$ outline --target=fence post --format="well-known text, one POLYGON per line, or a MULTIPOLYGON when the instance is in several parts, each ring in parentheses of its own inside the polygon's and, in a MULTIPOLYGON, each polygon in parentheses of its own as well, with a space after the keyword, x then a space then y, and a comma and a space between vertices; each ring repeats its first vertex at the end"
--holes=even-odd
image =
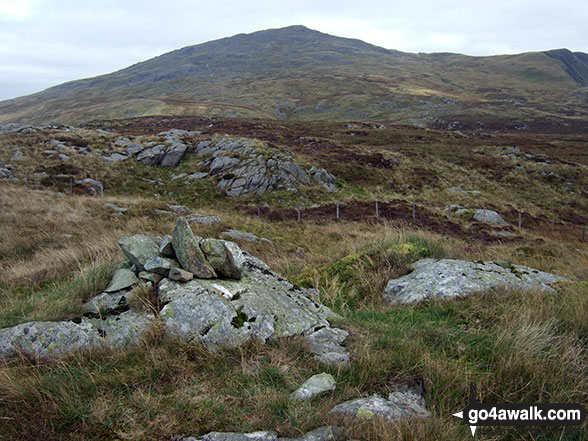
POLYGON ((375 211, 376 219, 379 219, 379 208, 378 201, 376 201, 375 204, 375 211))
POLYGON ((298 204, 297 211, 297 221, 300 222, 301 222, 301 211, 300 204, 298 204))
POLYGON ((583 227, 582 236, 582 242, 586 242, 586 226, 583 227))
POLYGON ((103 195, 103 185, 104 184, 100 183, 100 196, 102 199, 103 195))
POLYGON ((72 196, 73 194, 73 178, 70 178, 69 185, 69 195, 72 196))
POLYGON ((518 217, 518 228, 521 229, 522 227, 522 213, 519 212, 518 217))
POLYGON ((257 215, 259 221, 260 218, 260 207, 258 204, 257 209, 257 215))
POLYGON ((416 203, 413 203, 412 212, 413 221, 414 220, 416 220, 416 203))
POLYGON ((339 220, 340 218, 340 206, 338 202, 336 205, 336 219, 339 220))

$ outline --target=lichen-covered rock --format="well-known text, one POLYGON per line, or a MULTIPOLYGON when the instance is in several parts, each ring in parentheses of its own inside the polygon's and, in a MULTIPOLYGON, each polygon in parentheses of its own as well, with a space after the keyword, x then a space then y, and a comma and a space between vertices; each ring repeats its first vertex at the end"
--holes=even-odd
POLYGON ((195 279, 187 283, 182 284, 165 279, 159 285, 160 300, 167 303, 160 314, 166 332, 187 341, 201 341, 210 347, 223 346, 237 346, 252 338, 265 342, 269 337, 282 337, 312 333, 317 327, 329 327, 328 318, 335 315, 329 309, 305 297, 303 292, 269 270, 266 265, 251 256, 244 254, 246 261, 242 280, 219 279, 209 280, 195 279))
POLYGON ((215 223, 220 223, 222 219, 218 216, 209 216, 198 214, 191 214, 187 219, 189 223, 195 223, 205 225, 207 225, 215 223))
POLYGON ((176 256, 182 268, 194 274, 195 277, 202 278, 212 278, 216 277, 216 273, 210 264, 206 260, 200 246, 201 238, 193 234, 188 222, 184 217, 179 217, 172 236, 172 245, 176 256))
POLYGON ((106 293, 109 293, 124 290, 133 286, 139 282, 139 281, 134 272, 128 269, 123 268, 116 270, 108 286, 105 290, 106 293))
POLYGON ((247 232, 243 232, 238 230, 231 229, 221 233, 221 235, 232 238, 232 239, 246 242, 255 243, 264 243, 273 246, 273 242, 266 238, 261 238, 251 233, 247 232))
POLYGON ((301 437, 295 438, 278 438, 278 441, 339 441, 345 439, 343 429, 339 427, 333 426, 327 426, 319 428, 307 433, 301 437))
POLYGON ((329 413, 340 415, 361 421, 370 420, 376 417, 383 418, 392 423, 398 422, 407 418, 427 418, 431 414, 425 409, 423 397, 410 390, 391 392, 387 400, 377 394, 367 398, 362 398, 345 402, 334 407, 329 413))
POLYGON ((144 150, 139 153, 136 158, 141 162, 146 165, 158 165, 165 154, 165 145, 157 145, 152 147, 151 147, 144 150))
POLYGON ((242 276, 245 259, 241 250, 235 243, 227 241, 215 239, 204 239, 199 243, 206 259, 214 269, 218 275, 235 279, 240 279, 242 276))
POLYGON ((200 437, 183 438, 182 441, 276 441, 278 440, 276 432, 270 431, 260 431, 258 432, 246 433, 224 432, 211 432, 200 437))
POLYGON ((138 344, 154 319, 152 315, 129 311, 124 313, 104 319, 94 319, 82 318, 77 321, 45 322, 30 322, 8 328, 0 329, 0 358, 7 358, 22 354, 30 357, 45 358, 52 358, 80 351, 105 347, 121 348, 138 344))
POLYGON ((180 215, 188 215, 192 212, 191 211, 187 206, 181 205, 167 204, 167 208, 171 211, 176 213, 180 215))
POLYGON ((326 365, 345 365, 349 363, 349 355, 347 351, 342 345, 345 340, 348 336, 348 332, 342 329, 327 327, 322 327, 306 336, 307 343, 310 351, 314 353, 317 360, 326 365))
POLYGON ((315 397, 331 391, 335 390, 336 386, 336 382, 332 375, 325 373, 321 373, 311 377, 289 396, 296 401, 305 401, 313 399, 315 397))
POLYGON ((162 256, 169 257, 175 257, 175 255, 172 244, 172 236, 168 235, 165 235, 160 242, 159 251, 162 256))
POLYGON ((383 294, 385 301, 396 304, 407 304, 423 300, 427 298, 450 298, 497 289, 536 290, 552 293, 556 291, 553 286, 556 282, 566 280, 565 278, 524 266, 510 264, 506 262, 475 262, 462 260, 442 259, 423 259, 411 265, 414 271, 403 277, 389 281, 383 294))
POLYGON ((139 271, 146 271, 144 266, 147 261, 152 258, 158 256, 159 250, 157 243, 147 236, 140 234, 134 235, 135 236, 121 238, 118 243, 126 257, 136 266, 139 271))

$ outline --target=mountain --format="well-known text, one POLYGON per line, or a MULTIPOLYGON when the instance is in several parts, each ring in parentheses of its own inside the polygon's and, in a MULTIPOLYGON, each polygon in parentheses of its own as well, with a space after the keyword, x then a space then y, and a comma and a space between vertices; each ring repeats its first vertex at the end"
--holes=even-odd
POLYGON ((0 122, 42 123, 55 122, 78 123, 94 119, 107 119, 151 115, 191 115, 309 120, 377 120, 429 126, 477 128, 505 127, 522 129, 533 126, 585 123, 588 119, 588 55, 563 49, 503 56, 475 57, 449 53, 414 54, 385 49, 357 40, 332 36, 300 26, 282 28, 239 35, 180 49, 110 74, 66 83, 32 95, 0 102, 0 122))

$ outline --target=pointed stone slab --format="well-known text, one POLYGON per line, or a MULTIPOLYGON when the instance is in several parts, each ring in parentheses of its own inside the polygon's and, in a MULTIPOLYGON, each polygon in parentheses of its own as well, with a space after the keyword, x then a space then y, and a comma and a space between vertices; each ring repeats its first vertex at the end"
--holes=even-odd
POLYGON ((104 291, 108 293, 120 291, 131 287, 139 282, 139 281, 134 272, 128 269, 119 269, 115 272, 109 285, 104 291))
POLYGON ((201 238, 193 234, 188 222, 184 217, 179 217, 177 221, 172 238, 172 245, 176 256, 182 268, 192 273, 195 277, 205 279, 212 278, 216 278, 216 273, 210 264, 206 260, 204 255, 200 247, 201 238))
POLYGON ((133 236, 121 238, 118 243, 126 257, 136 266, 139 271, 144 271, 145 269, 144 264, 150 259, 158 255, 159 249, 157 243, 145 235, 138 234, 133 236))

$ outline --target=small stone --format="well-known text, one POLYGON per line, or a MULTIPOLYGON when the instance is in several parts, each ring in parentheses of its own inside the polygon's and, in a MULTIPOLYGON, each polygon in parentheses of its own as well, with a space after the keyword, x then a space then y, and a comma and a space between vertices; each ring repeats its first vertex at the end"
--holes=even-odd
POLYGON ((167 208, 171 211, 180 215, 187 215, 191 213, 191 210, 187 207, 183 205, 177 205, 167 204, 167 208))
POLYGON ((122 207, 120 207, 116 205, 111 203, 107 203, 106 206, 107 207, 112 209, 117 212, 121 213, 125 213, 128 212, 128 208, 122 207))
POLYGON ((156 256, 146 261, 144 265, 144 269, 149 272, 153 273, 158 274, 164 277, 167 277, 170 271, 170 269, 178 266, 178 263, 174 260, 168 258, 156 256))
POLYGON ((335 390, 336 386, 336 383, 332 375, 326 373, 322 373, 313 376, 310 378, 295 391, 290 397, 296 401, 305 401, 310 400, 319 395, 335 390))
POLYGON ((106 293, 114 292, 126 289, 131 287, 139 282, 134 272, 128 269, 122 269, 116 270, 109 285, 105 290, 106 293))
POLYGON ((193 279, 194 275, 190 272, 182 269, 180 268, 175 267, 170 269, 169 274, 169 278, 172 280, 182 282, 187 282, 193 279))
POLYGON ((145 271, 141 271, 138 275, 140 279, 153 283, 155 285, 156 285, 164 278, 161 275, 145 271))

